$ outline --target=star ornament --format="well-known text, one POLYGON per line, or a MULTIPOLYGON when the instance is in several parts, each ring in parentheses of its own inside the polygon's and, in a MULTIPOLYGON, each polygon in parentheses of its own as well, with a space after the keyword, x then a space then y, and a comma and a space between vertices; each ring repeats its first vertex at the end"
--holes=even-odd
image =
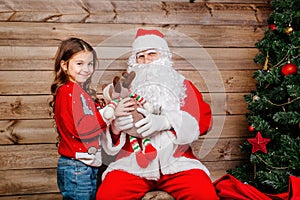
POLYGON ((262 151, 263 153, 267 153, 267 149, 266 146, 270 141, 272 139, 267 138, 263 138, 260 132, 257 132, 257 134, 255 138, 250 138, 249 137, 248 142, 252 144, 252 153, 254 153, 258 151, 262 151))

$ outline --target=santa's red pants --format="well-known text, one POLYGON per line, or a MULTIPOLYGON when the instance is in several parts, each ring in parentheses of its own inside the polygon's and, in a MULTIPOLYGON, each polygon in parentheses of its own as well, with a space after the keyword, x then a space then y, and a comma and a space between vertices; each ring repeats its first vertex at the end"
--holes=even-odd
POLYGON ((158 181, 151 181, 128 173, 123 171, 116 170, 108 173, 97 192, 96 200, 138 200, 142 198, 145 194, 147 192, 151 190, 163 190, 167 192, 173 196, 177 200, 200 200, 198 199, 212 200, 219 199, 216 194, 214 187, 210 179, 204 171, 197 169, 193 169, 191 170, 185 171, 174 174, 166 175, 162 175, 158 181))

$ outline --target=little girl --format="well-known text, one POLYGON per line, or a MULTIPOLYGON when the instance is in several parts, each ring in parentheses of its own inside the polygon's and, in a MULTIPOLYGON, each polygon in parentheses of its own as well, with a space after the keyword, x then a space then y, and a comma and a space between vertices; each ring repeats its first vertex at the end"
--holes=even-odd
POLYGON ((107 127, 106 123, 101 116, 100 111, 104 105, 97 99, 95 91, 91 89, 91 78, 94 73, 97 59, 95 50, 86 42, 77 38, 71 38, 61 42, 56 54, 54 67, 55 77, 51 87, 51 92, 53 96, 53 100, 51 106, 54 112, 54 116, 56 123, 60 139, 58 149, 60 156, 57 169, 57 183, 64 199, 79 199, 90 200, 95 199, 97 175, 98 167, 102 164, 101 155, 101 144, 100 140, 107 127))

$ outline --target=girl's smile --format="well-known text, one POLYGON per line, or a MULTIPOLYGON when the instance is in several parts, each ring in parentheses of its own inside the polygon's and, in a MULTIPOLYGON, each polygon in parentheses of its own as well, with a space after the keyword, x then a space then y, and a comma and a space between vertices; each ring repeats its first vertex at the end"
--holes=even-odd
POLYGON ((93 55, 92 52, 88 51, 80 51, 72 56, 68 61, 61 61, 61 66, 65 72, 69 75, 69 79, 74 82, 76 82, 80 84, 84 83, 88 78, 90 78, 94 71, 93 55))

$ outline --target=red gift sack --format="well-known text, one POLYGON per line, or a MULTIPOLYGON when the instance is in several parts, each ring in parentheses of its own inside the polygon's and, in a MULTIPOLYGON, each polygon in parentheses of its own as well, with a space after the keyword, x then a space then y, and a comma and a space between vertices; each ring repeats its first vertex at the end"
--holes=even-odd
POLYGON ((220 198, 220 199, 225 200, 229 199, 232 200, 300 200, 300 177, 290 176, 289 183, 289 192, 274 195, 270 194, 267 194, 260 191, 254 187, 248 184, 242 183, 242 182, 231 175, 230 174, 226 174, 219 179, 214 182, 214 185, 217 193, 220 198))

